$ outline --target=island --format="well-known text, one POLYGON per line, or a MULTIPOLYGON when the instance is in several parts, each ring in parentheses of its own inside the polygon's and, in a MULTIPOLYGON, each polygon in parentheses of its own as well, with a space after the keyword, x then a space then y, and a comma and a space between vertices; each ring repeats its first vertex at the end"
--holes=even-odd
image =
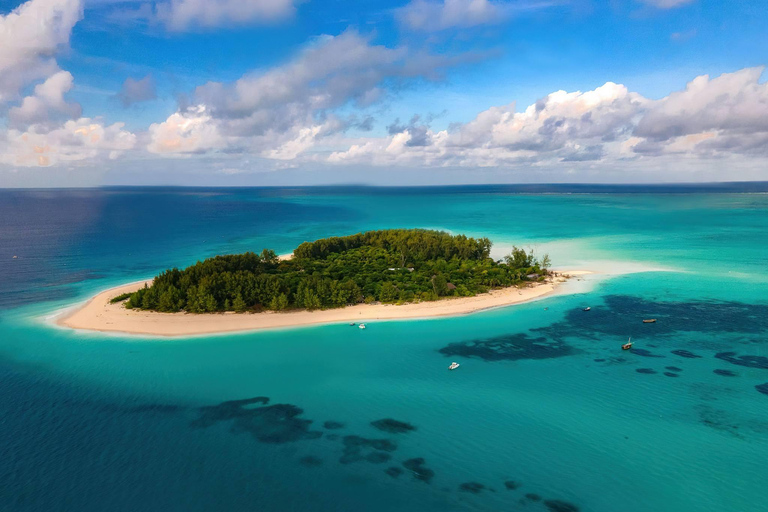
POLYGON ((213 257, 183 269, 173 268, 163 272, 150 281, 134 283, 102 292, 83 306, 60 317, 57 323, 71 328, 171 336, 201 334, 338 322, 457 315, 526 301, 549 294, 565 277, 585 272, 551 272, 547 255, 539 259, 533 252, 514 247, 509 254, 497 260, 490 257, 491 240, 422 229, 391 229, 374 231, 302 243, 289 255, 281 257, 271 250, 213 257))

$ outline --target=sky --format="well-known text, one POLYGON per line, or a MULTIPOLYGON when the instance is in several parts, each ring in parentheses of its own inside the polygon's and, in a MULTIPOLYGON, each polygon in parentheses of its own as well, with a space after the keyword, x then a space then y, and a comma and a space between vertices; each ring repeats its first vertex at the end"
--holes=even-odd
POLYGON ((118 185, 246 186, 342 184, 425 185, 480 183, 642 183, 768 180, 768 0, 399 0, 27 0, 0 0, 0 187, 68 187, 118 185))

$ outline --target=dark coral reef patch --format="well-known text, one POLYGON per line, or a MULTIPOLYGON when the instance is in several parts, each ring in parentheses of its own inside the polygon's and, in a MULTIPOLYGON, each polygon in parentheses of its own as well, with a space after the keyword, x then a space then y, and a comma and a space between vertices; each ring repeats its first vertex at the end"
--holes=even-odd
POLYGON ((428 483, 430 483, 436 472, 426 467, 426 463, 424 458, 418 457, 420 458, 415 458, 409 459, 403 462, 404 467, 412 472, 415 479, 428 483))
POLYGON ((403 473, 403 469, 400 468, 395 466, 393 466, 386 469, 385 472, 387 475, 393 478, 397 478, 398 477, 403 473))
POLYGON ((768 357, 753 355, 747 355, 737 356, 735 352, 720 352, 715 355, 716 358, 726 361, 732 364, 751 368, 764 369, 768 369, 768 357))
POLYGON ((365 461, 373 463, 382 463, 387 461, 392 457, 387 453, 381 452, 392 452, 397 449, 397 445, 392 441, 385 439, 369 439, 354 435, 347 435, 343 439, 344 450, 339 462, 343 464, 349 464, 354 462, 365 461))
POLYGON ((763 394, 768 395, 768 383, 763 383, 765 384, 757 385, 756 384, 755 389, 759 392, 763 394))
POLYGON ((474 494, 478 494, 486 488, 483 484, 476 482, 466 482, 459 485, 459 491, 466 492, 474 494))
POLYGON ((382 419, 371 422, 371 425, 380 430, 388 433, 395 434, 411 432, 417 428, 409 423, 396 420, 389 418, 385 419, 382 419))
POLYGON ((692 359, 700 358, 703 357, 687 350, 683 349, 678 349, 676 350, 672 350, 671 353, 680 357, 692 359))
POLYGON ((632 347, 631 352, 632 354, 644 357, 655 358, 662 358, 666 356, 655 354, 645 349, 633 348, 632 347))
POLYGON ((624 332, 632 328, 640 318, 656 318, 660 321, 653 326, 654 336, 669 335, 679 331, 712 333, 719 332, 761 333, 768 330, 768 305, 729 301, 704 300, 688 301, 655 301, 629 295, 613 294, 604 297, 605 306, 593 308, 587 316, 580 309, 567 312, 565 318, 561 321, 535 331, 557 339, 575 332, 598 339, 604 335, 614 335, 618 332, 624 332), (734 322, 733 318, 739 318, 740 322, 734 322))
POLYGON ((657 372, 656 370, 649 368, 639 368, 635 370, 637 373, 646 374, 656 374, 657 372))
POLYGON ((195 428, 207 428, 221 422, 232 422, 232 431, 248 433, 258 441, 266 443, 280 444, 308 439, 316 439, 322 436, 322 432, 309 430, 313 420, 299 418, 303 413, 303 409, 291 404, 281 404, 267 405, 270 400, 266 397, 256 397, 248 399, 223 402, 217 405, 198 408, 199 417, 190 424, 195 428))
POLYGON ((714 373, 721 376, 731 377, 735 377, 739 374, 730 370, 724 369, 716 369, 712 371, 714 373))
POLYGON ((578 507, 571 503, 560 500, 545 500, 544 504, 550 512, 579 512, 580 509, 578 507))
POLYGON ((488 361, 498 361, 507 360, 512 361, 526 359, 544 359, 555 358, 577 354, 578 350, 562 341, 543 337, 532 337, 524 333, 517 333, 482 339, 451 343, 438 351, 444 355, 453 357, 478 358, 488 361))

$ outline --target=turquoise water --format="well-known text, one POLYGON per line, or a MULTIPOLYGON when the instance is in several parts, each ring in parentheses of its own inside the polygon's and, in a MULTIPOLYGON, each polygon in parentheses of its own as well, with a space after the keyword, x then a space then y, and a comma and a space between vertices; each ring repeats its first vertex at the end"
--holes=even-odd
POLYGON ((768 381, 768 195, 671 191, 663 193, 519 194, 505 187, 441 189, 132 189, 28 192, 0 191, 0 336, 0 425, 0 510, 241 510, 278 511, 299 510, 764 511, 764 462, 768 454, 768 396, 756 388, 768 381), (186 265, 209 255, 270 247, 285 253, 303 240, 384 227, 436 228, 493 238, 497 256, 516 243, 550 254, 556 267, 592 269, 601 272, 568 284, 560 295, 536 302, 462 317, 400 322, 371 322, 365 332, 342 325, 182 339, 106 335, 57 329, 46 317, 104 288, 148 276, 170 265, 186 265), (387 418, 410 423, 416 430, 401 433, 378 430, 370 422, 387 418), (639 350, 626 354, 619 347, 630 335, 639 350), (463 364, 455 373, 445 370, 452 359, 463 364), (255 397, 269 397, 253 404, 231 402, 255 397))

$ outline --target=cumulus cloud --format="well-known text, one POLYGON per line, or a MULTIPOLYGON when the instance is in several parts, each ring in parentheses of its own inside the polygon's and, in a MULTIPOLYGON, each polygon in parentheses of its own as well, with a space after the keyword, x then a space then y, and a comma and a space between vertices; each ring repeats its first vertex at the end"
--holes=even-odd
POLYGON ((369 128, 372 121, 367 115, 361 123, 358 116, 338 116, 336 110, 349 104, 363 109, 385 96, 384 86, 417 78, 435 78, 440 76, 440 70, 455 63, 457 59, 413 52, 404 47, 391 48, 372 44, 369 39, 351 29, 337 36, 323 36, 307 47, 292 61, 265 72, 248 74, 232 83, 211 82, 197 88, 192 99, 195 124, 191 126, 189 112, 176 112, 162 125, 163 129, 150 130, 152 136, 151 151, 168 153, 186 153, 225 147, 229 151, 246 151, 270 158, 283 159, 307 150, 318 140, 351 127, 369 128), (217 145, 202 149, 198 143, 175 143, 186 139, 185 133, 192 126, 215 133, 217 145))
POLYGON ((520 112, 516 111, 514 104, 491 108, 478 114, 474 120, 439 132, 426 129, 423 133, 416 130, 418 117, 407 126, 392 125, 388 137, 363 139, 344 150, 332 152, 327 159, 332 163, 384 165, 496 167, 521 165, 536 166, 572 163, 614 165, 621 161, 676 155, 702 159, 759 156, 768 154, 768 84, 759 82, 763 68, 748 68, 711 79, 707 76, 696 77, 682 90, 655 101, 628 90, 625 86, 609 82, 591 91, 583 92, 558 91, 550 94, 520 112))
POLYGON ((11 108, 8 115, 12 126, 24 126, 48 122, 51 116, 59 114, 67 118, 78 118, 82 112, 79 104, 66 102, 64 96, 73 86, 73 76, 68 71, 59 71, 34 88, 34 94, 24 98, 20 106, 11 108))
POLYGON ((225 141, 204 105, 198 105, 173 114, 161 123, 154 123, 149 128, 151 141, 147 149, 153 153, 198 153, 209 150, 224 147, 225 141))
POLYGON ((124 82, 116 97, 122 104, 126 108, 136 103, 157 99, 156 84, 151 74, 139 80, 128 77, 124 82))
POLYGON ((71 73, 60 69, 56 61, 57 52, 68 44, 73 26, 83 17, 83 0, 30 0, 4 16, 0 16, 0 105, 7 105, 8 129, 0 133, 0 163, 16 167, 51 166, 63 163, 97 159, 115 158, 135 146, 136 136, 123 129, 122 122, 106 126, 100 120, 80 118, 81 108, 79 104, 67 101, 66 94, 72 89, 74 80, 71 73), (33 92, 22 99, 21 91, 34 84, 33 92))
POLYGON ((25 131, 12 129, 6 132, 4 141, 0 139, 0 162, 17 167, 45 167, 63 163, 67 163, 100 158, 113 159, 135 146, 136 139, 135 135, 123 129, 123 123, 115 123, 107 127, 97 120, 86 118, 70 120, 54 130, 46 131, 36 125, 25 131))
POLYGON ((516 13, 550 7, 554 2, 524 0, 516 1, 464 0, 414 0, 396 11, 396 15, 400 23, 409 29, 417 31, 434 32, 452 28, 467 28, 484 25, 498 24, 508 19, 516 13))
POLYGON ((19 91, 28 84, 50 77, 59 71, 55 58, 57 51, 68 43, 72 28, 81 19, 83 11, 83 0, 31 0, 21 5, 5 16, 0 16, 0 104, 19 99, 19 91))
POLYGON ((181 31, 194 27, 200 27, 207 28, 255 23, 271 23, 292 17, 295 11, 294 0, 170 0, 157 3, 155 8, 157 19, 164 23, 170 30, 181 31))
POLYGON ((727 73, 713 79, 706 75, 702 75, 689 82, 683 91, 675 92, 655 103, 653 107, 639 123, 635 132, 637 136, 660 140, 667 140, 674 137, 712 131, 728 131, 742 134, 768 131, 768 85, 759 83, 763 67, 743 69, 733 73, 727 73))

